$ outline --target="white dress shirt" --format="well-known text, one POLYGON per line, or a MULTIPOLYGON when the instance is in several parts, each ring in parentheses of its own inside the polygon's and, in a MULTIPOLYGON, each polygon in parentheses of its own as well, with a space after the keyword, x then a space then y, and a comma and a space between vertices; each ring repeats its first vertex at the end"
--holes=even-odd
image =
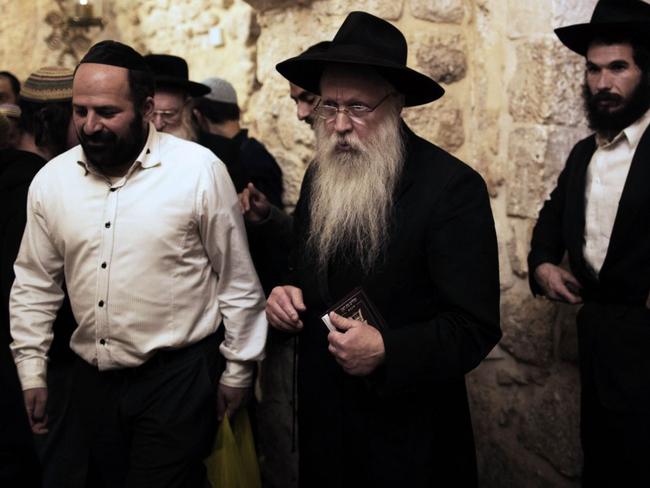
POLYGON ((10 299, 12 349, 23 389, 45 386, 47 354, 52 340, 52 324, 63 298, 62 286, 64 278, 78 327, 72 335, 71 348, 86 361, 101 370, 138 367, 160 349, 174 349, 190 345, 216 331, 223 318, 226 329, 221 351, 228 363, 220 382, 229 386, 249 386, 252 374, 252 362, 262 358, 267 329, 264 313, 264 296, 250 257, 238 199, 224 164, 210 151, 197 144, 157 132, 151 123, 145 147, 125 177, 111 180, 92 168, 79 145, 49 162, 34 178, 29 191, 26 228, 15 266, 16 277, 10 299))
POLYGON ((585 198, 585 234, 584 255, 587 262, 598 275, 606 256, 620 200, 633 158, 639 142, 645 131, 650 124, 650 110, 642 117, 622 131, 610 142, 596 135, 597 148, 588 166, 586 175, 585 198))

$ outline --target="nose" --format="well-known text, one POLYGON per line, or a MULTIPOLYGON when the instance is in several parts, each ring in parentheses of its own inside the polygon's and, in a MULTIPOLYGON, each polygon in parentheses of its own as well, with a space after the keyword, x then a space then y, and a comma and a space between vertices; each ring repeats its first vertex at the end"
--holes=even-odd
POLYGON ((339 111, 336 115, 334 121, 334 128, 337 133, 342 134, 352 131, 352 122, 347 112, 339 111))
POLYGON ((152 121, 154 124, 157 131, 161 131, 165 126, 166 125, 162 116, 162 114, 158 113, 154 113, 152 117, 152 121))
POLYGON ((312 110, 312 106, 311 105, 301 101, 299 101, 297 105, 297 116, 300 121, 302 121, 306 119, 310 114, 312 110))
POLYGON ((85 123, 83 125, 83 129, 85 133, 89 135, 101 131, 103 127, 101 120, 94 112, 89 111, 86 117, 85 123))
POLYGON ((611 89, 612 85, 612 78, 608 70, 603 69, 598 75, 597 84, 596 86, 598 91, 607 91, 611 89))

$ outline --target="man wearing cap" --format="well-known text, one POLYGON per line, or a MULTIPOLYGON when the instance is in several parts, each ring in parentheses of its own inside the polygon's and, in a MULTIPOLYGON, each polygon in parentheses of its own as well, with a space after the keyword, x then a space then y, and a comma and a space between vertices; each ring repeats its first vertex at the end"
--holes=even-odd
POLYGON ((218 415, 233 414, 243 403, 250 388, 254 362, 261 358, 266 332, 263 295, 248 254, 238 199, 223 164, 206 148, 157 131, 149 121, 153 111, 153 78, 143 57, 129 47, 114 41, 102 41, 91 48, 76 69, 73 86, 73 121, 81 144, 53 159, 35 176, 29 191, 26 229, 15 266, 16 276, 10 302, 12 349, 32 425, 47 428, 47 419, 43 413, 47 398, 45 363, 52 338, 51 323, 63 297, 62 282, 64 277, 77 324, 70 346, 79 357, 73 370, 73 397, 90 443, 91 466, 106 487, 141 486, 204 486, 206 473, 201 461, 211 449, 218 415), (217 379, 217 346, 226 360, 224 373, 217 379), (223 322, 226 338, 219 347, 215 335, 223 322))
POLYGON ((20 91, 20 82, 15 75, 7 71, 0 71, 0 104, 10 103, 11 104, 17 104, 20 91))
POLYGON ((500 338, 498 260, 494 225, 485 183, 474 170, 441 149, 415 135, 400 118, 401 108, 432 102, 445 92, 436 82, 406 66, 407 46, 403 34, 388 22, 361 11, 350 13, 325 52, 293 58, 278 64, 277 70, 292 82, 322 97, 315 119, 316 155, 307 171, 294 217, 295 246, 290 284, 273 289, 266 307, 268 322, 278 329, 299 334, 298 395, 300 485, 305 487, 400 486, 477 486, 475 450, 463 375, 478 365, 500 338), (332 307, 354 313, 354 319, 327 313, 332 307))
POLYGON ((48 160, 75 144, 74 133, 68 130, 71 125, 72 71, 64 68, 46 67, 38 70, 27 78, 19 101, 20 107, 8 104, 0 105, 0 112, 8 113, 17 120, 12 147, 0 150, 0 333, 2 350, 0 370, 0 389, 3 393, 0 402, 0 416, 2 436, 0 451, 3 467, 0 471, 0 483, 4 486, 37 486, 29 480, 42 476, 37 485, 44 487, 70 486, 83 487, 85 482, 85 452, 77 416, 70 407, 70 366, 74 355, 68 345, 70 336, 76 325, 67 300, 58 313, 53 326, 57 336, 51 349, 47 380, 51 394, 47 406, 49 430, 35 428, 33 439, 25 411, 22 393, 9 347, 11 341, 9 321, 9 294, 14 278, 13 267, 25 226, 27 194, 32 179, 48 160), (30 463, 34 457, 35 442, 39 461, 30 463))
POLYGON ((279 208, 283 208, 282 197, 283 187, 281 170, 274 158, 260 141, 248 136, 248 130, 241 128, 239 121, 240 117, 240 109, 238 105, 236 92, 232 84, 222 78, 212 77, 201 82, 210 88, 210 92, 204 96, 196 99, 194 103, 193 112, 203 130, 221 136, 234 143, 239 149, 239 159, 241 167, 248 177, 247 183, 251 183, 268 198, 271 203, 279 208))
POLYGON ((586 58, 584 97, 588 122, 595 133, 575 145, 553 191, 541 210, 533 235, 529 257, 530 283, 533 293, 569 303, 584 303, 577 316, 581 382, 581 433, 584 456, 583 486, 650 486, 650 355, 650 220, 649 215, 650 147, 650 45, 647 34, 650 24, 650 5, 638 0, 599 0, 590 22, 555 29, 559 39, 570 49, 586 58), (567 252, 570 271, 559 265, 567 252))
POLYGON ((164 54, 150 54, 145 56, 146 61, 154 75, 156 83, 154 99, 154 110, 152 120, 157 130, 171 134, 195 142, 209 149, 225 163, 237 191, 241 191, 247 183, 247 178, 239 160, 239 149, 236 143, 223 136, 212 134, 195 125, 192 116, 191 107, 193 98, 204 96, 211 91, 209 86, 189 80, 188 67, 187 62, 182 57, 164 54))

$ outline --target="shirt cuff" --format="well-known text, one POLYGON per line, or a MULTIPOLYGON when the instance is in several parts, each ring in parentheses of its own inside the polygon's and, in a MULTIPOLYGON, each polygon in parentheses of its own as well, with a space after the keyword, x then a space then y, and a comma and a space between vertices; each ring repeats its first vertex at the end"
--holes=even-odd
POLYGON ((39 388, 46 388, 47 386, 46 374, 47 370, 47 364, 46 360, 37 358, 23 360, 17 363, 16 367, 23 391, 28 389, 39 388))
POLYGON ((220 383, 226 386, 241 388, 248 387, 252 385, 254 362, 244 362, 226 361, 226 367, 220 379, 220 383))

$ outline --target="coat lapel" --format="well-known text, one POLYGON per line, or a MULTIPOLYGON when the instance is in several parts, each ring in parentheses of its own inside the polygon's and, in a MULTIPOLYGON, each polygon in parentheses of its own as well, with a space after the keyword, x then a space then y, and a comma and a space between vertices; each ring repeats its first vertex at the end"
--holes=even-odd
POLYGON ((567 198, 566 209, 566 218, 565 229, 569 237, 566 244, 570 254, 579 257, 579 264, 586 275, 592 274, 586 270, 588 270, 584 257, 583 250, 585 239, 585 196, 586 174, 588 166, 596 149, 595 136, 592 136, 585 141, 579 152, 576 156, 575 164, 566 197, 567 198))

